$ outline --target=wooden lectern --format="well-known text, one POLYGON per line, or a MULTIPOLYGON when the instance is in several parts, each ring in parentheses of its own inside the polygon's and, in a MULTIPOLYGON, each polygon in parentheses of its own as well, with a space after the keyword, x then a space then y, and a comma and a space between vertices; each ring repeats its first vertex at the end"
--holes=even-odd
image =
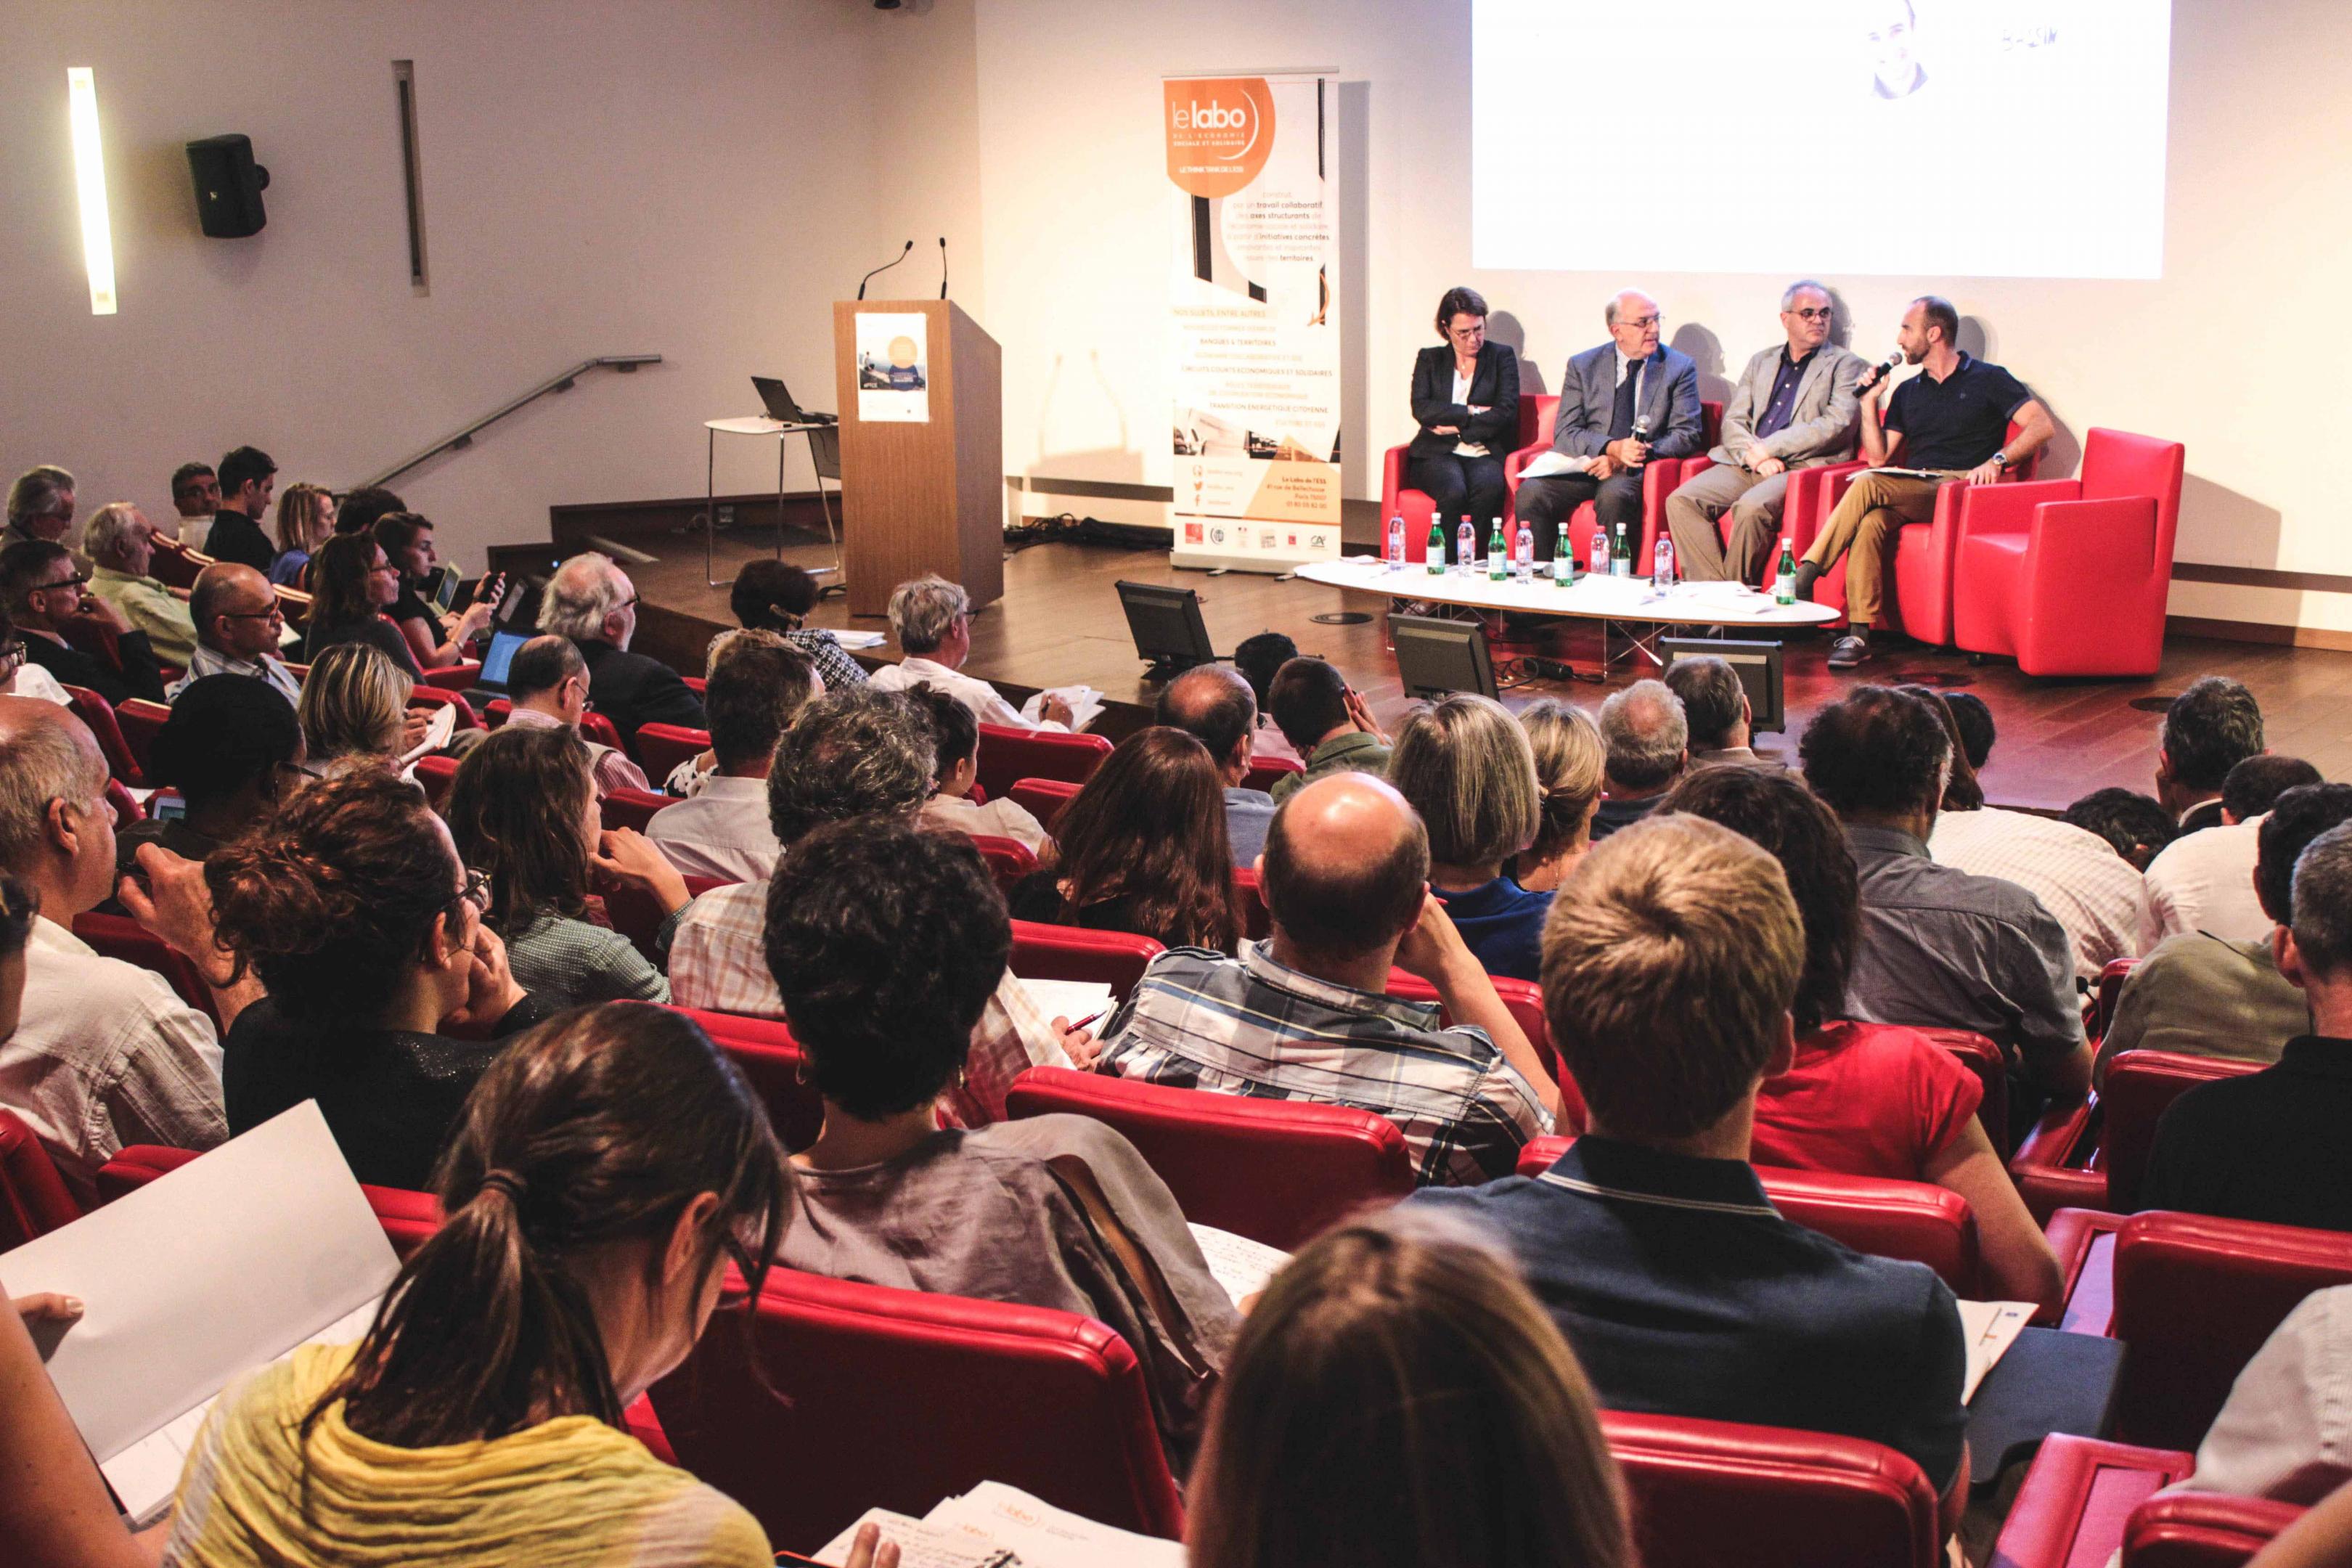
POLYGON ((834 307, 844 530, 844 567, 851 615, 882 616, 897 584, 931 572, 962 585, 977 609, 1002 597, 1004 489, 1002 453, 1001 352, 996 342, 951 300, 836 302, 834 307), (861 311, 925 317, 928 418, 920 423, 860 418, 856 317, 861 311))

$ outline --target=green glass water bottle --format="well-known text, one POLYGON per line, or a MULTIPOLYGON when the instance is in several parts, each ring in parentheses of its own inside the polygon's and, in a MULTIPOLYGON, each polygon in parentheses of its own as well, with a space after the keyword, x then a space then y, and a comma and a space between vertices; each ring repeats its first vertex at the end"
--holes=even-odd
POLYGON ((1424 556, 1427 574, 1442 575, 1445 569, 1445 537, 1443 523, 1433 516, 1424 556))
POLYGON ((1553 579, 1556 586, 1564 587, 1571 585, 1574 580, 1576 569, 1575 552, 1570 542, 1568 524, 1564 521, 1559 523, 1555 555, 1552 564, 1553 579))
POLYGON ((1500 519, 1496 517, 1493 521, 1488 547, 1489 579, 1498 583, 1507 580, 1509 571, 1509 557, 1500 519))
POLYGON ((1776 570, 1774 594, 1775 603, 1780 605, 1792 605, 1795 602, 1795 581, 1796 568, 1791 543, 1785 536, 1776 570))

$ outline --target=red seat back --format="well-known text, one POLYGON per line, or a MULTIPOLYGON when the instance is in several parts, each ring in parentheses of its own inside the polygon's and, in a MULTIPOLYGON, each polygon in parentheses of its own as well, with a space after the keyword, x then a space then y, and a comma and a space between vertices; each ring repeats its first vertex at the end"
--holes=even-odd
POLYGON ((0 1254, 80 1217, 80 1211, 36 1133, 14 1114, 0 1110, 0 1254))
POLYGON ((2090 1034, 2094 1043, 2102 1038, 2112 1022, 2122 987, 2139 960, 2136 959, 2113 959, 2103 967, 2095 994, 2094 1020, 2090 1034))
MULTIPOLYGON (((126 826, 146 820, 149 814, 140 801, 120 779, 110 776, 104 793, 106 798, 115 810, 117 826, 126 826)), ((163 792, 177 799, 176 792, 163 792)))
POLYGON ((135 698, 127 700, 115 710, 115 717, 128 750, 143 773, 148 765, 152 741, 171 714, 168 705, 135 698))
POLYGON ((1079 791, 1080 784, 1066 780, 1027 778, 1015 781, 1011 786, 1009 797, 1027 810, 1050 831, 1062 811, 1079 791))
POLYGON ((211 1020, 218 1032, 220 1021, 212 992, 190 960, 128 917, 88 911, 72 918, 72 932, 100 954, 146 969, 164 978, 182 1000, 211 1020))
POLYGON ((2106 1208, 2115 1213, 2135 1213, 2160 1116, 2182 1093, 2203 1083, 2260 1070, 2266 1064, 2250 1059, 2213 1058, 2151 1050, 2123 1051, 2110 1061, 2099 1099, 2101 1121, 2101 1162, 2106 1173, 2106 1208))
POLYGON ((1115 1002, 1125 998, 1152 960, 1165 950, 1158 941, 1137 933, 1082 929, 1014 920, 1009 968, 1016 975, 1032 979, 1078 981, 1110 984, 1115 1002))
POLYGON ((192 587, 203 566, 210 563, 209 558, 203 557, 177 541, 158 537, 154 539, 147 574, 169 587, 185 590, 192 587))
MULTIPOLYGON (((1974 1298, 1981 1289, 1979 1239, 1972 1213, 1958 1194, 1930 1184, 1757 1165, 1756 1173, 1771 1204, 1790 1222, 1819 1232, 1867 1255, 1926 1263, 1958 1295, 1974 1298)), ((1538 1178, 1566 1152, 1573 1139, 1550 1136, 1531 1141, 1521 1152, 1516 1173, 1538 1178)))
POLYGON ((143 773, 122 734, 114 708, 98 692, 82 687, 64 685, 72 710, 89 729, 114 779, 132 787, 144 786, 143 773))
POLYGON ((2119 1232, 2114 1257, 2114 1336, 2131 1346, 2117 1398, 2116 1436, 2126 1442, 2186 1449, 2197 1447, 2242 1369, 2290 1311, 2314 1289, 2352 1282, 2352 1235, 2158 1211, 2134 1215, 2119 1232))
MULTIPOLYGON (((1915 1026, 1916 1032, 1958 1058, 1977 1079, 1983 1093, 1977 1116, 1997 1152, 2005 1161, 2011 1148, 2008 1122, 2008 1064, 2000 1047, 1985 1036, 1966 1030, 1915 1026)), ((1866 1028, 1879 1026, 1862 1025, 1866 1028)))
POLYGON ((628 788, 612 790, 600 799, 599 807, 603 826, 609 830, 630 828, 644 832, 658 811, 677 803, 676 798, 666 795, 628 788))
MULTIPOLYGON (((658 785, 677 765, 710 749, 711 740, 708 731, 659 722, 641 724, 635 735, 636 757, 648 778, 658 785)), ((605 743, 618 745, 617 738, 605 743)))
MULTIPOLYGON (((1563 1094, 1562 1109, 1569 1120, 1568 1133, 1581 1131, 1588 1115, 1583 1099, 1551 1042, 1540 988, 1533 983, 1505 976, 1489 976, 1498 996, 1528 1038, 1563 1094)), ((1402 999, 1423 1002, 1438 1002, 1438 994, 1433 984, 1401 969, 1391 969, 1387 993, 1402 999)), ((1441 1010, 1441 1018, 1449 1027, 1454 1021, 1450 1014, 1441 1010)))
POLYGON ((1738 1564, 1741 1568, 1935 1568, 1941 1557, 1937 1497, 1915 1462, 1893 1449, 1863 1439, 1689 1418, 1604 1410, 1601 1428, 1628 1483, 1640 1558, 1653 1568, 1738 1564))
POLYGON ((824 1110, 816 1089, 803 1079, 805 1058, 782 1021, 695 1009, 677 1008, 701 1026, 742 1071, 763 1103, 776 1135, 788 1150, 796 1152, 812 1145, 822 1128, 824 1110))
POLYGON ((453 787, 459 764, 456 758, 435 754, 421 758, 414 765, 413 773, 415 780, 424 791, 433 809, 437 812, 444 811, 453 787))
POLYGON ((422 685, 454 694, 476 689, 479 684, 481 666, 478 661, 462 660, 457 664, 427 669, 423 672, 422 685))
POLYGON ((457 692, 428 682, 431 676, 446 672, 430 670, 427 682, 420 682, 411 688, 406 705, 412 708, 429 710, 444 707, 451 708, 456 713, 455 726, 458 730, 485 728, 482 721, 464 698, 457 692))
POLYGON ((1275 784, 1286 776, 1304 773, 1303 763, 1293 760, 1265 757, 1254 759, 1251 767, 1243 783, 1243 787, 1270 793, 1275 784))
POLYGON ((2305 1511, 2304 1505, 2196 1490, 2153 1497, 2135 1509, 2126 1523, 2120 1568, 2238 1568, 2305 1511))
POLYGON ((2168 564, 2172 557, 2185 466, 2185 447, 2179 443, 2104 427, 2094 427, 2085 435, 2079 473, 2082 500, 2094 500, 2142 497, 2155 500, 2157 521, 2154 555, 2148 565, 2168 564))
MULTIPOLYGON (((602 895, 606 917, 612 928, 631 940, 648 959, 658 966, 664 962, 655 941, 666 914, 649 892, 635 885, 621 885, 602 895)), ((684 879, 690 899, 716 888, 731 884, 721 879, 688 875, 684 879)))
POLYGON ((1110 741, 1097 734, 1021 730, 984 723, 980 725, 977 778, 992 797, 1008 794, 1015 782, 1024 778, 1048 778, 1084 784, 1113 749, 1110 741))
MULTIPOLYGON (((442 1219, 437 1200, 432 1194, 362 1184, 362 1189, 398 1257, 405 1260, 437 1229, 442 1219)), ((99 1171, 96 1180, 101 1200, 108 1203, 199 1157, 196 1152, 170 1147, 134 1145, 122 1149, 99 1171)))
POLYGON ((1234 874, 1236 887, 1240 892, 1245 935, 1253 940, 1264 940, 1270 936, 1272 928, 1271 912, 1265 900, 1261 876, 1254 867, 1236 868, 1234 874))
POLYGON ((1130 1348, 1103 1323, 1066 1312, 828 1279, 780 1268, 772 1272, 744 1335, 731 1323, 715 1323, 683 1366, 653 1389, 653 1404, 684 1468, 751 1510, 772 1541, 813 1547, 877 1506, 920 1517, 937 1502, 993 1479, 1100 1522, 1172 1539, 1181 1537, 1182 1506, 1161 1450, 1143 1374, 1130 1348))
POLYGON ((1169 1087, 1069 1069, 1039 1068, 1023 1071, 1007 1094, 1008 1113, 1016 1119, 1062 1111, 1090 1116, 1120 1131, 1169 1186, 1186 1217, 1290 1251, 1360 1207, 1391 1204, 1413 1191, 1413 1168, 1402 1133, 1393 1122, 1369 1111, 1317 1102, 1252 1098, 1169 1087))
POLYGON ((977 834, 970 836, 971 842, 987 864, 1000 889, 1009 896, 1016 885, 1037 869, 1037 858, 1024 843, 1011 838, 977 834))

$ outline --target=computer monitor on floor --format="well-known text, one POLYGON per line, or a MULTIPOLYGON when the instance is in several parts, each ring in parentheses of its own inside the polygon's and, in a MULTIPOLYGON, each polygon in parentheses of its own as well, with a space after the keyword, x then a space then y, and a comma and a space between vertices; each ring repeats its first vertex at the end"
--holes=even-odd
POLYGON ((1748 696, 1752 710, 1751 730, 1758 731, 1784 731, 1782 648, 1778 642, 1728 640, 1717 638, 1662 637, 1656 645, 1669 666, 1679 658, 1711 656, 1724 658, 1737 674, 1748 696))
POLYGON ((1495 699, 1497 691, 1484 629, 1480 623, 1392 614, 1387 618, 1401 680, 1408 699, 1434 699, 1454 691, 1466 691, 1495 699))
POLYGON ((1150 662, 1149 678, 1166 679, 1199 665, 1215 662, 1217 658, 1205 627, 1196 590, 1119 581, 1116 585, 1139 656, 1150 662))

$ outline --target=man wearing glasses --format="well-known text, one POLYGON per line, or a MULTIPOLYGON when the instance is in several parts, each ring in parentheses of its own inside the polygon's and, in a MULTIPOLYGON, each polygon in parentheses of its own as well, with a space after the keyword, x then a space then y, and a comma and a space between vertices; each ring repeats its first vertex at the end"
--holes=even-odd
POLYGON ((288 667, 274 656, 285 626, 278 595, 260 572, 238 563, 215 563, 200 573, 190 593, 189 610, 197 630, 197 644, 184 677, 169 689, 173 701, 194 681, 211 675, 232 674, 265 681, 291 703, 299 702, 299 687, 288 667))
POLYGON ((1687 579, 1760 582, 1771 567, 1790 471, 1850 459, 1855 450, 1859 379, 1867 366, 1859 355, 1827 341, 1832 325, 1832 302, 1823 285, 1805 279, 1786 289, 1780 306, 1786 343, 1759 352, 1749 360, 1723 414, 1720 444, 1706 455, 1713 466, 1687 479, 1666 501, 1667 519, 1680 570, 1687 579), (1727 552, 1718 522, 1727 510, 1734 519, 1727 552))
POLYGON ((1702 426, 1696 366, 1691 359, 1661 342, 1662 313, 1656 301, 1637 289, 1613 296, 1603 310, 1612 341, 1572 357, 1562 378, 1551 451, 1534 459, 1516 493, 1516 516, 1531 527, 1537 559, 1552 559, 1559 524, 1569 521, 1582 502, 1592 500, 1601 526, 1613 537, 1622 523, 1638 552, 1643 524, 1643 467, 1650 459, 1687 458, 1700 451, 1702 426))
POLYGON ((115 707, 135 696, 160 702, 165 699, 158 661, 145 633, 132 628, 113 607, 88 592, 89 578, 63 546, 44 540, 16 542, 0 551, 0 595, 26 644, 30 661, 46 669, 63 685, 90 689, 115 707), (89 647, 111 643, 113 658, 68 643, 66 633, 76 632, 89 647))

